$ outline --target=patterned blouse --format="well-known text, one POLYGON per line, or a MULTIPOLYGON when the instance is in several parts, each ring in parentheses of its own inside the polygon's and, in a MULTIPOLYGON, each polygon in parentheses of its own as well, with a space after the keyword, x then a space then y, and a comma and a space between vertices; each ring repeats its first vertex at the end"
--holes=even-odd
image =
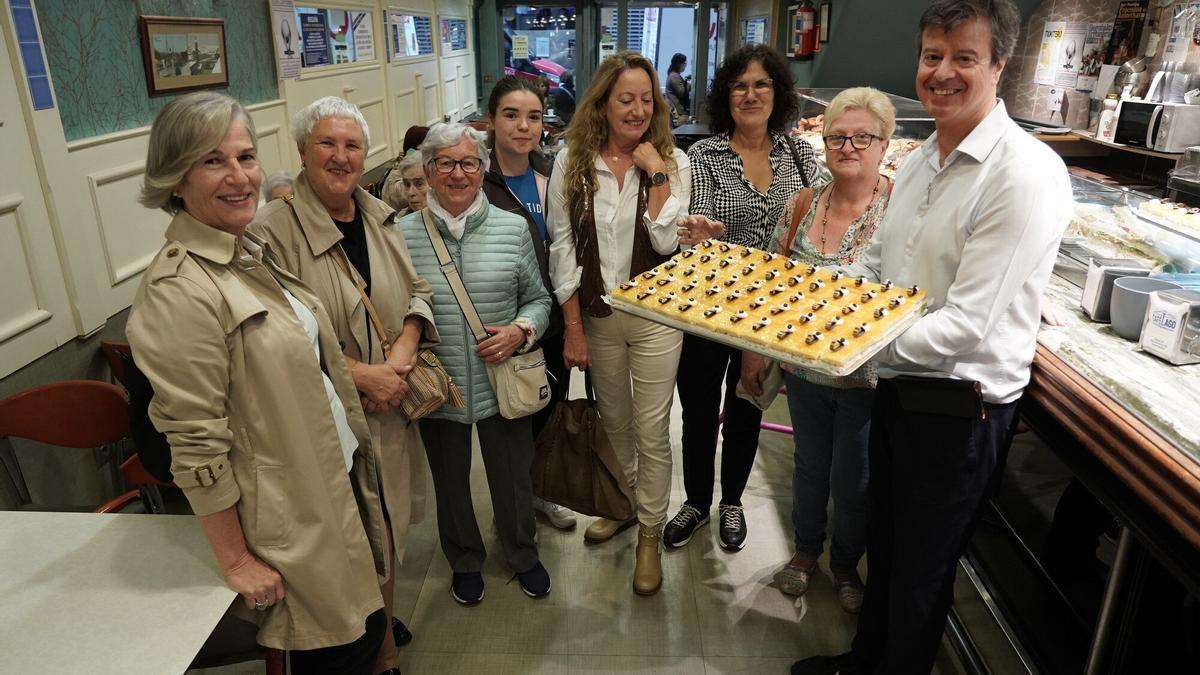
MULTIPOLYGON (((810 206, 798 225, 792 247, 791 257, 806 264, 826 265, 846 265, 859 258, 866 250, 876 228, 881 222, 889 201, 891 184, 890 178, 879 196, 865 212, 850 224, 842 238, 836 253, 824 254, 817 250, 807 234, 814 225, 814 216, 823 194, 832 182, 816 187, 810 206)), ((834 377, 797 369, 784 365, 784 369, 815 384, 838 388, 873 387, 877 384, 876 366, 869 361, 854 372, 844 377, 834 377)), ((796 199, 789 198, 772 236, 770 250, 777 253, 793 217, 796 199)))
MULTIPOLYGON (((772 134, 773 144, 768 159, 774 176, 766 193, 759 192, 745 176, 741 156, 730 147, 728 132, 699 141, 691 146, 688 153, 692 168, 691 173, 692 186, 689 212, 694 215, 702 215, 724 224, 726 228, 723 238, 728 243, 766 249, 770 247, 774 227, 790 197, 804 186, 784 134, 772 134)), ((794 139, 795 148, 811 185, 816 185, 820 170, 812 147, 804 140, 794 139)))

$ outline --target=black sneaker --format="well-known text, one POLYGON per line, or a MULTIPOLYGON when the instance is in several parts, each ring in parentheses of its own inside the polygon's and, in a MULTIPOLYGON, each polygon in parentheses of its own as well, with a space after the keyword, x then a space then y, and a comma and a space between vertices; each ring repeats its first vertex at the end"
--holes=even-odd
POLYGON ((719 506, 720 527, 719 532, 720 544, 726 551, 738 551, 744 547, 747 536, 747 527, 742 506, 723 505, 719 506))
POLYGON ((401 647, 411 643, 413 639, 413 635, 406 625, 397 618, 393 616, 391 625, 395 646, 401 647))
POLYGON ((484 598, 484 581, 481 573, 454 573, 451 590, 452 597, 461 605, 470 606, 478 604, 484 598))
POLYGON ((524 593, 530 597, 535 598, 539 598, 547 596, 551 590, 551 582, 550 577, 547 571, 539 561, 534 567, 529 570, 516 574, 521 587, 524 593))
POLYGON ((708 523, 709 519, 707 513, 702 513, 697 509, 685 503, 673 519, 667 523, 663 531, 662 540, 665 547, 674 549, 683 547, 689 542, 698 528, 708 523))

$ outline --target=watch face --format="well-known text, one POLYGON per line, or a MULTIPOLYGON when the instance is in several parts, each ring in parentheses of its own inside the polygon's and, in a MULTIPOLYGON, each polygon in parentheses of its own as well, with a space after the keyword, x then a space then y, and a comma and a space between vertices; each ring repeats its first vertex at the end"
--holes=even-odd
POLYGON ((666 174, 662 172, 656 172, 651 178, 652 184, 655 186, 659 186, 667 182, 668 179, 666 174))

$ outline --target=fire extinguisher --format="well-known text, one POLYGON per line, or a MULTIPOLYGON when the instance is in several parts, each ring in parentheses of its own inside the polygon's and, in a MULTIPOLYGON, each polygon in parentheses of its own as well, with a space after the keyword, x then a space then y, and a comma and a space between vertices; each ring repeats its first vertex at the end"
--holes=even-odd
POLYGON ((816 13, 809 0, 804 0, 796 12, 794 44, 795 43, 794 57, 802 59, 812 59, 817 47, 817 38, 816 13))

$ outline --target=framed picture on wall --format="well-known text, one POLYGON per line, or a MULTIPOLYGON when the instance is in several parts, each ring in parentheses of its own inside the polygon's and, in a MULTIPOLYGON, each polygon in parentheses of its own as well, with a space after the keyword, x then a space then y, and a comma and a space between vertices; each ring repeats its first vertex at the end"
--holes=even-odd
POLYGON ((228 87, 227 55, 225 41, 224 19, 214 18, 138 16, 145 73, 149 96, 158 96, 205 88, 228 87))

